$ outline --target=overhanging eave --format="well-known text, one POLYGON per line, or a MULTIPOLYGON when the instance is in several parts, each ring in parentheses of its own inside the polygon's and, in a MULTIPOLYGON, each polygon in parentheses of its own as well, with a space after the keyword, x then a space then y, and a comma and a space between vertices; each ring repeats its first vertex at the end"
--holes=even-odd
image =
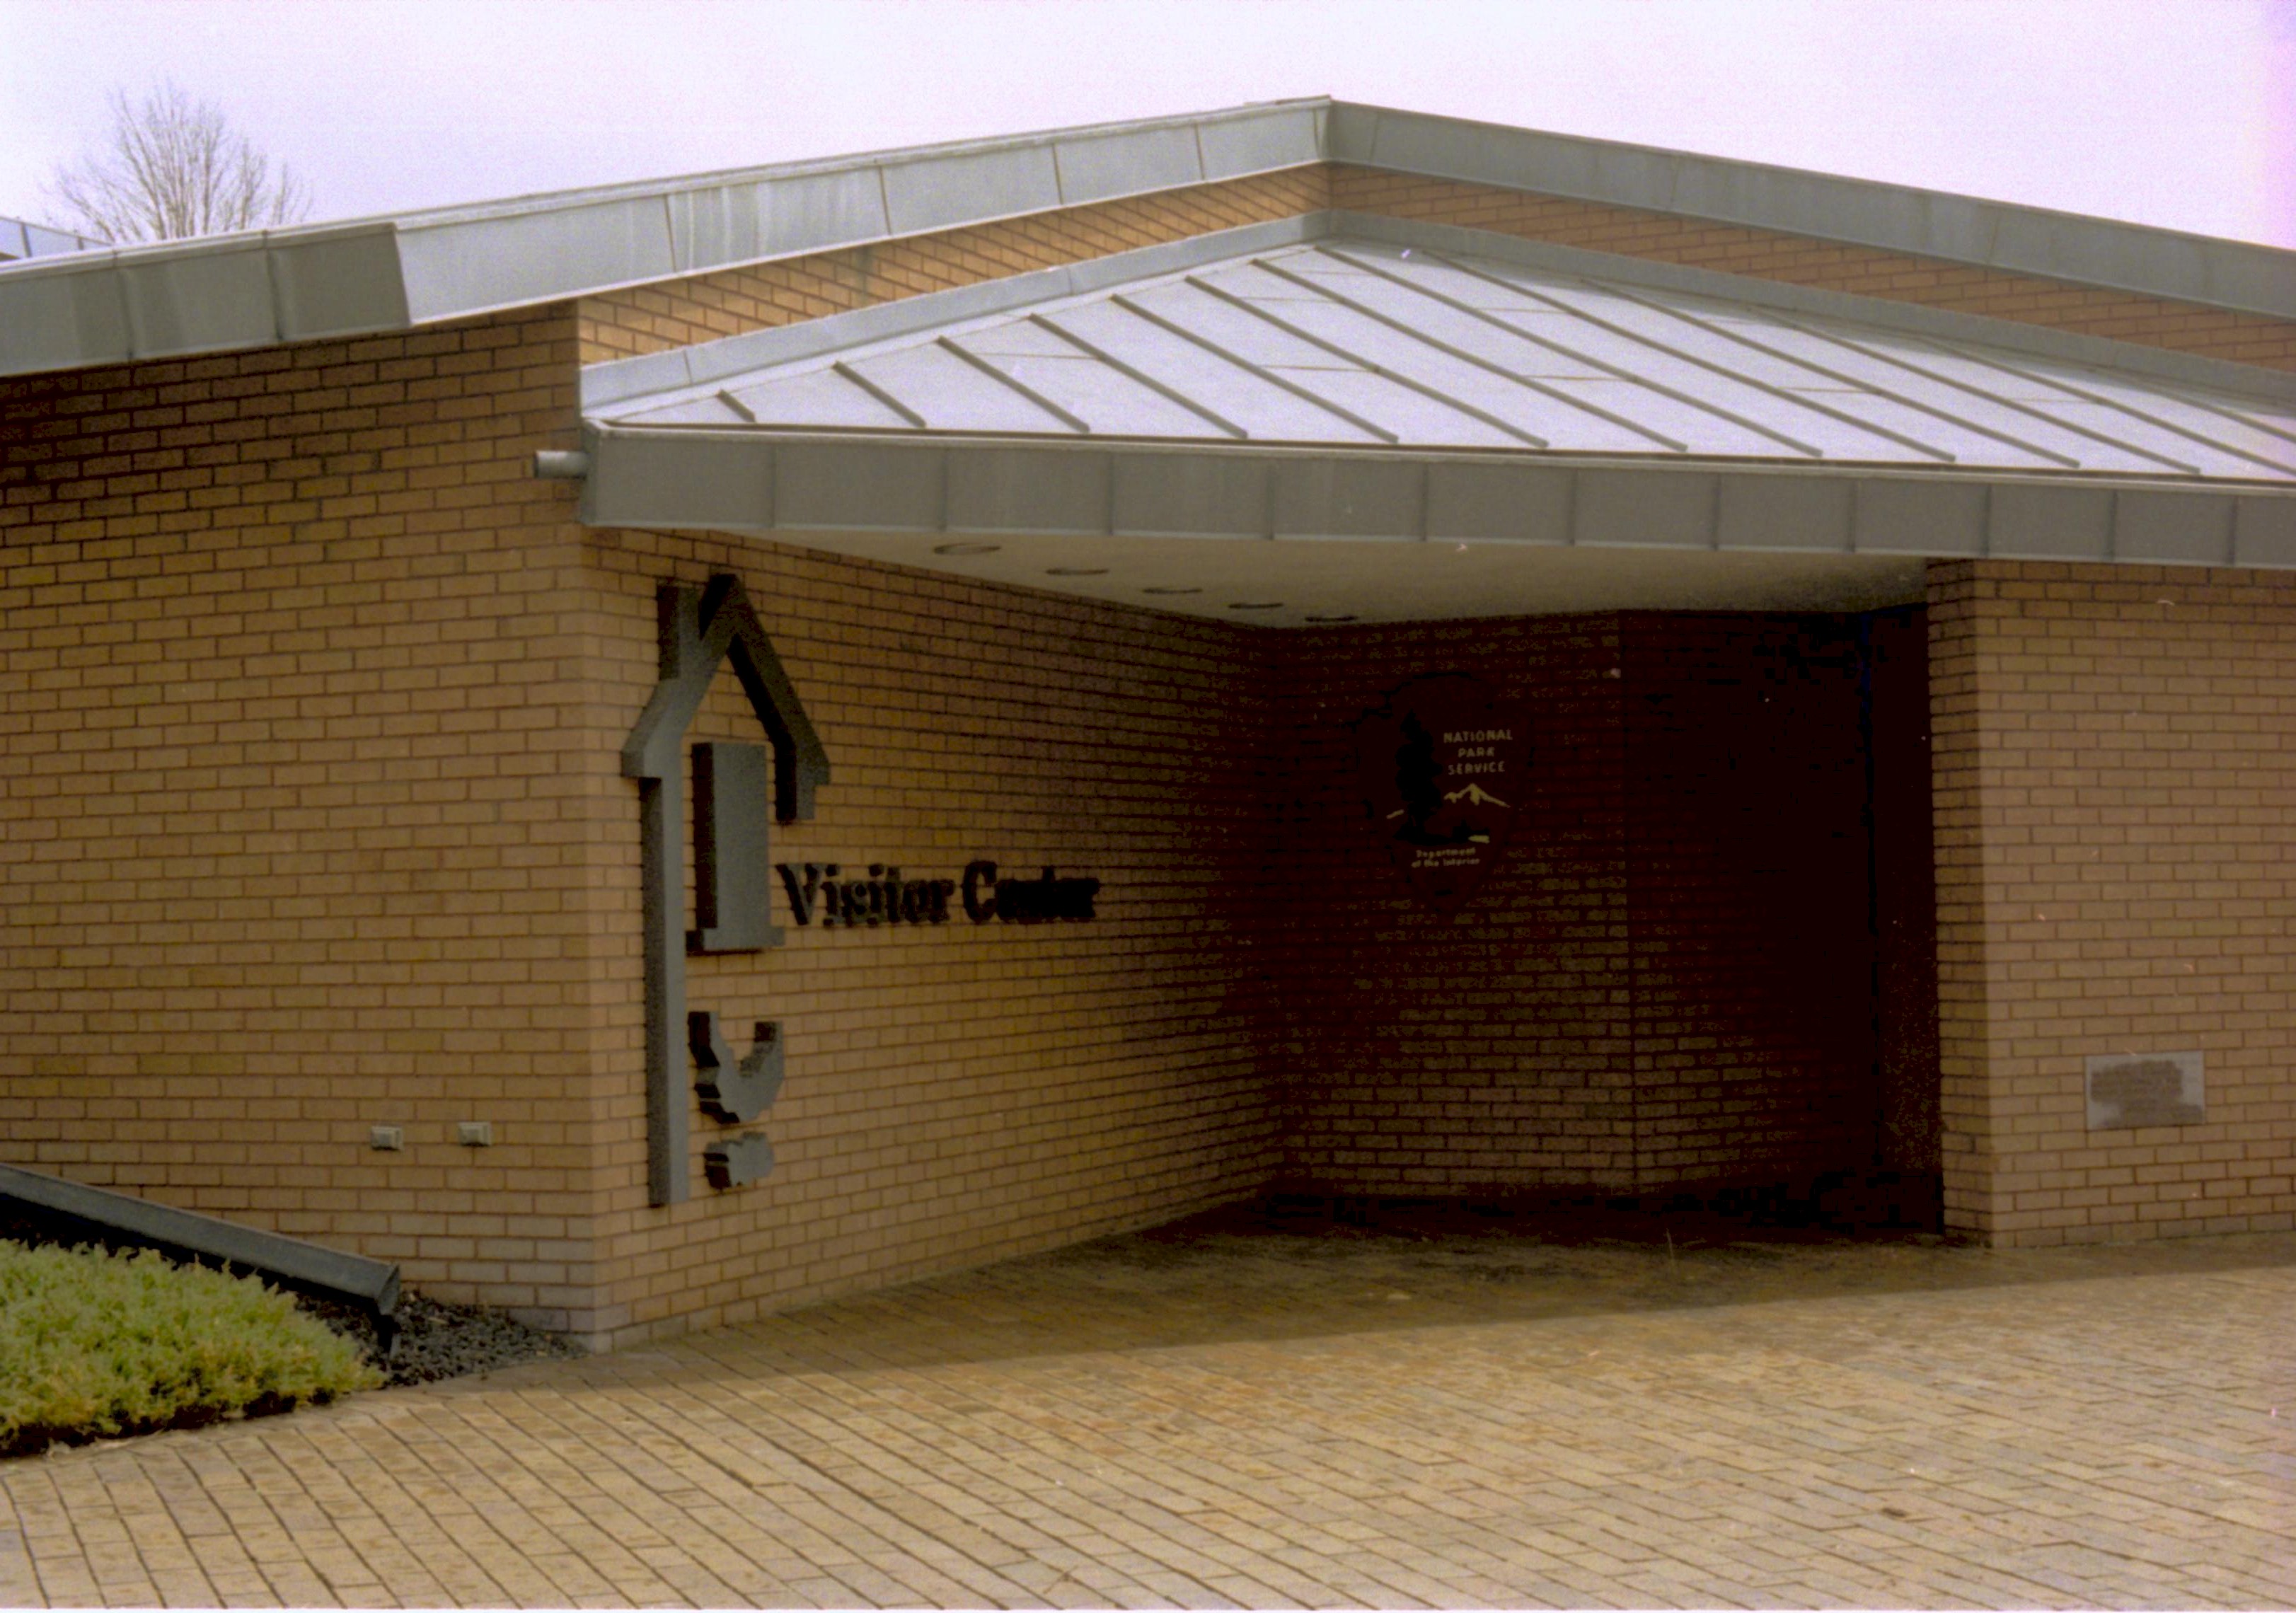
POLYGON ((1659 461, 1617 457, 1006 441, 664 428, 593 427, 582 519, 596 526, 696 528, 767 536, 839 532, 1095 537, 1507 543, 1543 546, 2009 558, 2296 569, 2296 494, 2265 487, 2096 476, 2019 475, 1824 464, 1659 461))

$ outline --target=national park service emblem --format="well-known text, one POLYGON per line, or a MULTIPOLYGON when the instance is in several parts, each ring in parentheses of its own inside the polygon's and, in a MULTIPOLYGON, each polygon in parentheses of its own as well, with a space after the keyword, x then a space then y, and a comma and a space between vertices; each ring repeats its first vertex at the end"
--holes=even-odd
POLYGON ((1397 690, 1357 725, 1362 785, 1372 828, 1383 840, 1414 896, 1440 913, 1453 913, 1473 894, 1495 864, 1528 783, 1529 730, 1523 705, 1464 674, 1442 674, 1419 679, 1397 690))

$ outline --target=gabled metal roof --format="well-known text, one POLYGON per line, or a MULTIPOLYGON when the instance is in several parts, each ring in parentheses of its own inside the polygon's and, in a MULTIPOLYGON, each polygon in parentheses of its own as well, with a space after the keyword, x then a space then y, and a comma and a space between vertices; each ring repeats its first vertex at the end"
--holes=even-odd
POLYGON ((100 249, 0 266, 0 375, 391 331, 721 268, 1327 161, 1660 211, 2285 318, 2296 318, 2296 275, 2286 250, 1866 181, 1317 98, 557 193, 488 204, 130 248, 100 249))
POLYGON ((582 512, 594 525, 716 528, 1137 604, 1274 623, 1456 617, 1603 604, 1857 609, 1919 595, 1921 557, 1990 556, 2296 568, 2296 376, 2067 333, 1396 219, 1327 215, 1267 225, 586 369, 582 384, 591 464, 582 512), (1200 539, 1277 540, 1209 550, 1200 539))
MULTIPOLYGON (((1972 338, 1930 334, 1599 274, 1345 233, 1263 250, 1013 310, 774 363, 771 339, 742 344, 765 363, 662 396, 627 397, 594 412, 602 422, 630 428, 684 427, 1308 446, 1353 451, 1403 448, 1879 466, 2296 484, 2296 403, 2015 350, 1972 338)), ((808 349, 834 336, 834 321, 803 338, 808 349)))

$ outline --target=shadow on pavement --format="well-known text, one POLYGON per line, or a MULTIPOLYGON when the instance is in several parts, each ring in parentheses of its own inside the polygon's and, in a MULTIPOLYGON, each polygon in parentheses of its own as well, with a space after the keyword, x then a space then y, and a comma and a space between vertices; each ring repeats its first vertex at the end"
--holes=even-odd
MULTIPOLYGON (((1713 1339, 1756 1320, 1737 1306, 2119 1279, 2231 1276, 2296 1265, 2296 1233, 2277 1232, 2030 1250, 1995 1250, 1905 1231, 1845 1233, 1821 1224, 1781 1224, 1759 1214, 1586 1205, 1510 1209, 1407 1200, 1341 1204, 1281 1196, 1201 1213, 1167 1224, 801 1308, 558 1369, 610 1379, 624 1369, 755 1379, 816 1371, 915 1369, 1007 1359, 1258 1341, 1274 1344, 1394 1330, 1481 1327, 1527 1321, 1581 1323, 1701 1309, 1714 1313, 1713 1339)), ((2145 1303, 2132 1292, 2114 1304, 2145 1303)))

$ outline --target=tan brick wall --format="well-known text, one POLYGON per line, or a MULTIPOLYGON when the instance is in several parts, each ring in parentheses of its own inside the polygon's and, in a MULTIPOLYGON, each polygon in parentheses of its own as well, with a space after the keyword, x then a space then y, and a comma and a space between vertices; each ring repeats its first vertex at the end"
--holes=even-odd
MULTIPOLYGON (((596 1337, 629 1337, 1056 1243, 1246 1192, 1271 1169, 1275 1121, 1261 1097, 1247 949, 1234 944, 1259 815, 1253 635, 757 544, 582 529, 567 485, 531 478, 531 450, 570 440, 573 318, 563 309, 403 337, 12 382, 0 397, 0 719, 9 762, 0 789, 0 1157, 394 1259, 430 1294, 509 1305, 596 1337), (694 960, 693 1004, 788 1025, 791 1080, 768 1126, 784 1163, 767 1187, 718 1197, 701 1183, 679 1210, 644 1206, 636 792, 617 761, 654 677, 653 587, 732 566, 747 577, 836 762, 818 821, 782 831, 780 855, 954 876, 976 854, 1026 872, 1049 863, 1108 881, 1099 923, 888 932, 802 930, 762 960, 694 960), (494 1148, 457 1147, 459 1119, 492 1121, 494 1148), (372 1125, 403 1126, 406 1152, 370 1151, 372 1125)), ((750 738, 729 673, 695 737, 750 738)))
POLYGON ((0 382, 0 1157, 399 1260, 424 1286, 572 1316, 587 1302, 593 1212, 587 1028, 575 1006, 586 948, 581 798, 559 760, 579 642, 567 631, 581 562, 567 487, 531 480, 525 456, 572 440, 574 320, 561 308, 398 336, 0 382), (451 1141, 456 1119, 493 1119, 496 1147, 465 1150, 451 1141), (405 1152, 370 1152, 368 1126, 403 1125, 405 1152))
POLYGON ((2279 369, 2296 369, 2296 323, 1763 230, 1677 216, 1343 165, 1332 166, 1332 207, 1459 225, 1581 248, 2010 320, 2279 369))
POLYGON ((913 296, 1185 239, 1205 233, 1317 211, 1330 206, 1327 168, 1313 166, 898 240, 878 245, 799 257, 583 298, 579 305, 581 361, 587 364, 689 345, 913 296))
MULTIPOLYGON (((565 759, 593 804, 600 1163, 607 1185, 599 1253, 615 1338, 743 1318, 812 1296, 870 1286, 1156 1221, 1251 1191, 1273 1173, 1278 1138, 1258 1062, 1259 988, 1244 944, 1261 845, 1259 635, 1233 626, 1125 610, 739 540, 603 530, 589 534, 591 717, 565 759), (741 1047, 759 1018, 783 1023, 788 1080, 765 1122, 778 1163, 769 1181, 720 1194, 701 1183, 700 1151, 726 1128, 693 1109, 694 1201, 660 1209, 645 1205, 636 788, 619 774, 619 749, 656 679, 654 588, 665 577, 698 583, 718 569, 741 575, 832 758, 815 819, 775 829, 776 862, 898 865, 908 879, 955 878, 976 856, 1030 874, 1046 866, 1104 881, 1093 922, 800 929, 775 890, 785 944, 761 954, 689 960, 689 1009, 717 1011, 741 1047)), ((760 732, 727 668, 689 737, 757 742, 760 732)))
POLYGON ((2296 1216, 2296 996, 2291 994, 2287 931, 2296 854, 2296 579, 2270 573, 1984 561, 1933 565, 1931 612, 1945 1165, 1949 1221, 2008 1245, 2287 1228, 2296 1216), (2083 1065, 2088 1055, 2198 1050, 2206 1057, 2205 1125, 2087 1132, 2083 1065))

